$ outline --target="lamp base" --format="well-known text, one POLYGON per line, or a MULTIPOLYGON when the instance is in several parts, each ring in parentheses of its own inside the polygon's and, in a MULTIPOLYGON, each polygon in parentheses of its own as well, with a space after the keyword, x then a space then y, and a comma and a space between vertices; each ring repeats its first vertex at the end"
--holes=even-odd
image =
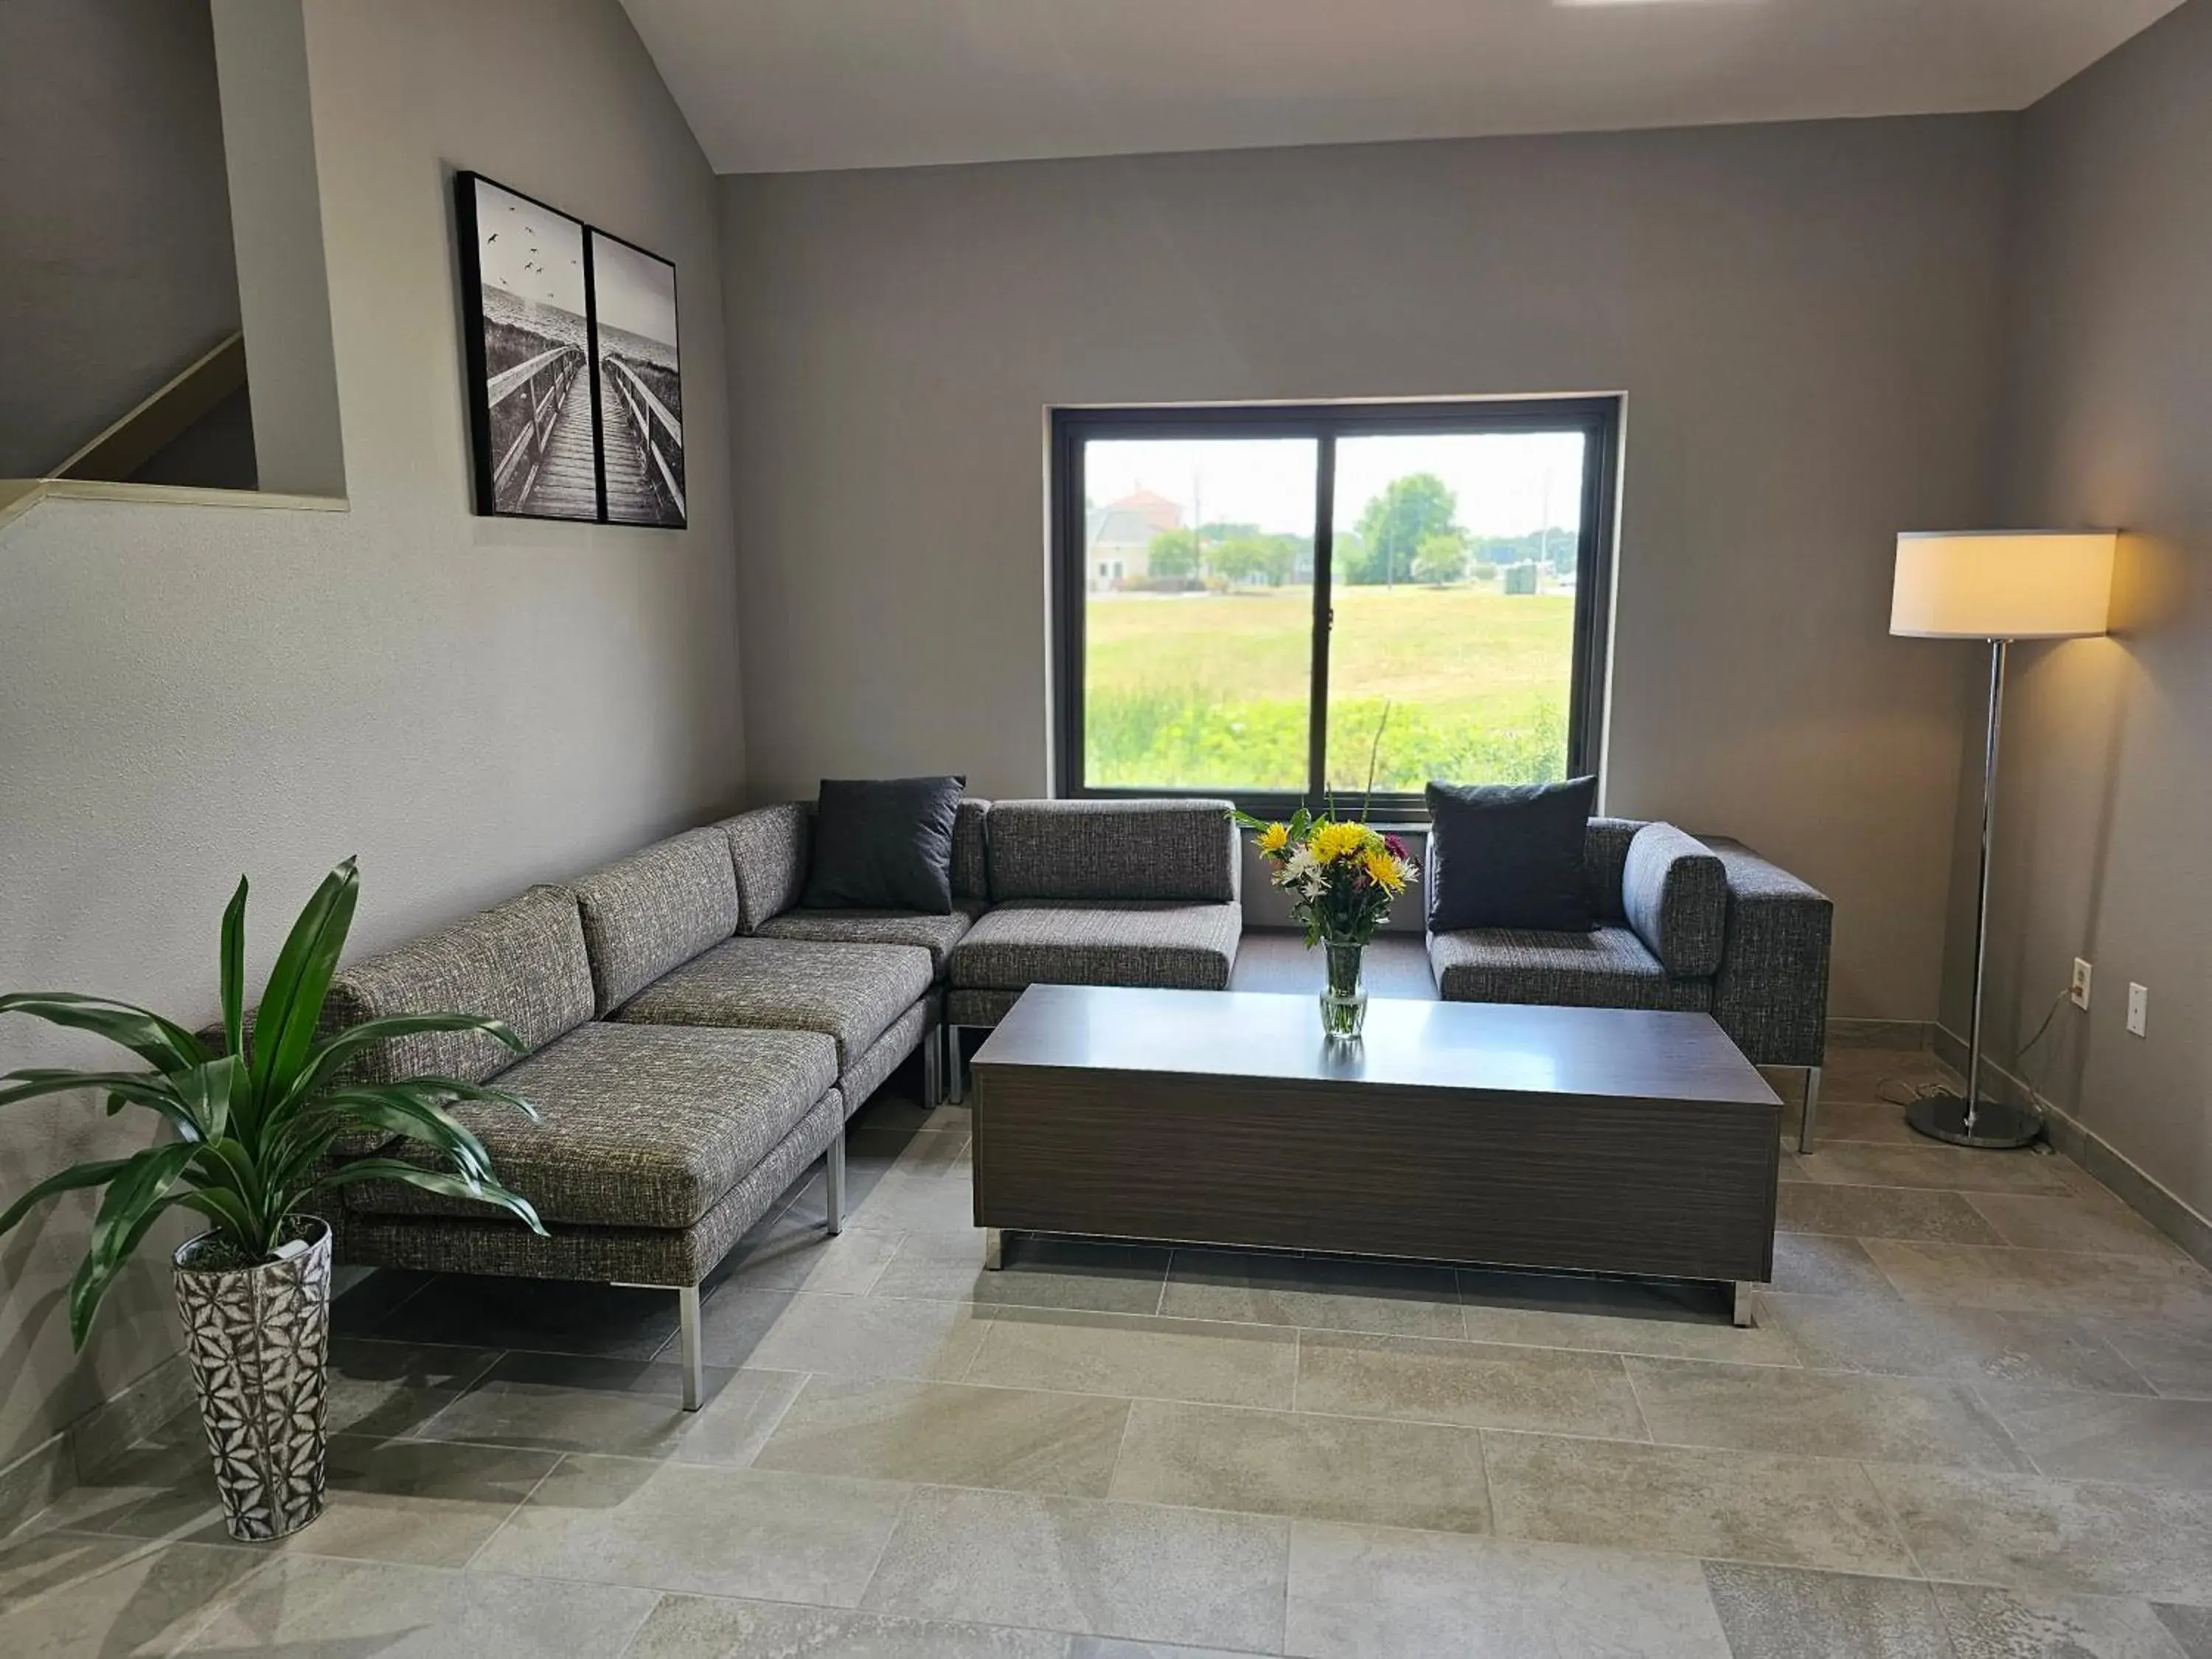
POLYGON ((1960 1094, 1944 1091, 1917 1098, 1907 1106, 1905 1115, 1910 1127, 1921 1134, 1953 1145, 1983 1149, 2014 1149, 2026 1146, 2044 1137, 2045 1125, 2040 1114, 2032 1109, 1986 1099, 1980 1102, 1968 1125, 1968 1102, 1960 1094))

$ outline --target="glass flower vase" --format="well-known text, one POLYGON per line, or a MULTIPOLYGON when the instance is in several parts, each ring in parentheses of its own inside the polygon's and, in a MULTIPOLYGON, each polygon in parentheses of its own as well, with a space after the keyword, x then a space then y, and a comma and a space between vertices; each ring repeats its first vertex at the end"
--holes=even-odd
POLYGON ((1364 946, 1355 942, 1328 940, 1323 943, 1327 979, 1319 1001, 1323 1035, 1333 1042, 1350 1042, 1360 1039, 1369 998, 1363 984, 1364 946))

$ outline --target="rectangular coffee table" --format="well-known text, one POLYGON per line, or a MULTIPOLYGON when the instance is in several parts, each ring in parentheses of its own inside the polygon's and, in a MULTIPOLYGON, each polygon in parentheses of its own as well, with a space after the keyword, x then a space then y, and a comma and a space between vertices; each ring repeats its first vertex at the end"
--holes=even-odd
POLYGON ((1750 1321, 1749 1287, 1771 1277, 1781 1101, 1708 1015, 1692 1013, 1379 1000, 1370 1004, 1363 1041, 1343 1050, 1325 1044, 1312 996, 1036 985, 1025 993, 973 1058, 975 1213, 995 1267, 1006 1231, 1302 1250, 1732 1282, 1738 1323, 1750 1321))

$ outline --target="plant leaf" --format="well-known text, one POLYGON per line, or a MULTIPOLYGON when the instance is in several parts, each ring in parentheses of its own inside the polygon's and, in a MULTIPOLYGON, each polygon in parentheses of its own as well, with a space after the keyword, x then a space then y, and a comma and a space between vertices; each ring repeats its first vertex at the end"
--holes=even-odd
POLYGON ((425 1102, 392 1098, 344 1097, 343 1103, 345 1115, 354 1121, 387 1129, 394 1133, 430 1146, 448 1156, 462 1171, 481 1180, 491 1176, 491 1158, 478 1136, 438 1106, 425 1102))
POLYGON ((254 1075, 257 1127, 273 1106, 288 1097, 312 1047, 327 992, 343 950, 358 896, 359 881, 356 861, 349 857, 326 877, 297 918, 279 954, 262 1001, 256 1027, 254 1075))
POLYGON ((397 1159, 370 1158, 344 1164, 319 1185, 333 1189, 369 1180, 391 1179, 446 1196, 476 1200, 507 1209, 541 1236, 549 1236, 530 1202, 495 1181, 472 1181, 462 1176, 429 1170, 397 1159))
POLYGON ((88 1258, 118 1266, 135 1241, 134 1229, 149 1208, 165 1196, 188 1165, 199 1157, 202 1147, 188 1141, 160 1145, 137 1155, 111 1179, 94 1224, 88 1258))
POLYGON ((220 964, 221 1002, 227 1048, 231 1055, 244 1057, 243 1032, 245 928, 248 890, 248 880, 243 876, 224 913, 221 927, 220 964))
POLYGON ((313 1051, 289 1097, 297 1102, 329 1084, 349 1060, 377 1043, 392 1038, 431 1032, 478 1031, 494 1037, 519 1054, 526 1052, 526 1045, 507 1024, 496 1019, 463 1014, 421 1014, 392 1016, 365 1022, 335 1036, 313 1051))
POLYGON ((222 1141, 226 1134, 235 1084, 242 1066, 234 1054, 227 1054, 176 1079, 178 1096, 199 1127, 202 1138, 211 1143, 222 1141))
POLYGON ((128 1048, 164 1073, 202 1064, 207 1057, 193 1034, 151 1012, 129 1005, 73 993, 17 993, 0 997, 0 1012, 22 1012, 60 1027, 86 1030, 128 1048))
POLYGON ((82 1089, 97 1090, 107 1093, 106 1115, 114 1116, 125 1103, 141 1105, 158 1113, 186 1139, 198 1139, 199 1125, 170 1079, 158 1073, 103 1073, 42 1068, 9 1073, 0 1083, 21 1085, 0 1090, 0 1105, 82 1089))
POLYGON ((112 1258, 105 1259, 96 1253, 88 1252, 72 1279, 70 1295, 70 1319, 74 1346, 81 1351, 98 1308, 106 1291, 156 1221, 169 1209, 189 1200, 190 1194, 162 1197, 145 1206, 129 1227, 112 1258))
POLYGON ((40 1200, 71 1190, 99 1186, 110 1181, 134 1161, 131 1158, 82 1163, 49 1176, 17 1198, 0 1217, 0 1237, 13 1229, 40 1200))

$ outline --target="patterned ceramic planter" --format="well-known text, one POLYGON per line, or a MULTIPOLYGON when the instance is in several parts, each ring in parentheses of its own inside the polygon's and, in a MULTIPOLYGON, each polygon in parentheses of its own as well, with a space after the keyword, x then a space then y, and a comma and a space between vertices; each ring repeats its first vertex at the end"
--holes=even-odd
POLYGON ((285 1259, 242 1269, 195 1267, 212 1235, 197 1237, 176 1251, 174 1284, 205 1432, 230 1536, 246 1541, 276 1539, 307 1526, 322 1510, 325 1482, 326 1371, 331 1262, 331 1231, 319 1219, 301 1218, 307 1246, 285 1259))

